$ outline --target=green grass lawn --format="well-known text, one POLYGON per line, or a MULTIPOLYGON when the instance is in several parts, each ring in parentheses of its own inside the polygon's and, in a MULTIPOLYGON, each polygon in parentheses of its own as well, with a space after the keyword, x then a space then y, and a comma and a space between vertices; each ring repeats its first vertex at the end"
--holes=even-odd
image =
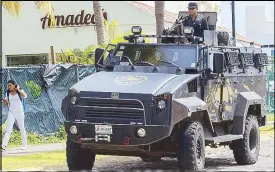
MULTIPOLYGON (((42 171, 46 168, 57 166, 67 166, 66 159, 66 151, 64 150, 62 151, 55 151, 51 152, 39 153, 29 155, 19 156, 3 157, 2 160, 2 167, 3 171, 13 171, 17 170, 22 171, 42 171)), ((97 155, 95 160, 102 158, 102 155, 97 155)))
MULTIPOLYGON (((66 161, 66 157, 65 150, 63 151, 50 152, 33 154, 31 155, 21 156, 3 157, 2 160, 2 167, 3 171, 11 170, 28 169, 28 168, 32 169, 37 167, 41 168, 44 166, 52 166, 60 164, 64 164, 66 161)), ((38 169, 36 170, 40 170, 42 169, 38 169)))
POLYGON ((274 121, 274 114, 267 114, 267 121, 274 121))
POLYGON ((263 126, 265 127, 261 127, 260 130, 260 135, 263 136, 267 135, 274 138, 274 126, 263 126))

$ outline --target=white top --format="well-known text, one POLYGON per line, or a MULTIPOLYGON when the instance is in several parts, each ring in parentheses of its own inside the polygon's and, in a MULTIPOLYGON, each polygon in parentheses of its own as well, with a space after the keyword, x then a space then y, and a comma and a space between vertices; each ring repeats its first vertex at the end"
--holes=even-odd
MULTIPOLYGON (((22 113, 24 112, 23 105, 19 97, 18 93, 17 93, 14 95, 11 94, 11 91, 9 94, 9 100, 6 93, 6 95, 5 99, 9 101, 8 104, 9 102, 9 112, 13 112, 22 113)), ((23 98, 26 98, 27 96, 27 95, 23 90, 19 90, 25 93, 25 97, 20 96, 23 98)))

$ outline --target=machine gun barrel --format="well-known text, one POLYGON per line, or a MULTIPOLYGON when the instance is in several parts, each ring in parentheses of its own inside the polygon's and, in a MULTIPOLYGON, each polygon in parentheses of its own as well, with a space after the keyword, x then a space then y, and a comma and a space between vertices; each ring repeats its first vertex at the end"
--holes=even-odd
POLYGON ((127 38, 136 38, 143 37, 158 38, 190 38, 188 37, 192 38, 195 36, 181 35, 132 35, 128 36, 124 36, 124 39, 125 37, 127 41, 127 38))
POLYGON ((173 25, 169 30, 172 31, 177 27, 181 25, 182 25, 182 24, 186 19, 186 17, 182 18, 184 17, 180 17, 180 18, 176 20, 176 21, 173 25))

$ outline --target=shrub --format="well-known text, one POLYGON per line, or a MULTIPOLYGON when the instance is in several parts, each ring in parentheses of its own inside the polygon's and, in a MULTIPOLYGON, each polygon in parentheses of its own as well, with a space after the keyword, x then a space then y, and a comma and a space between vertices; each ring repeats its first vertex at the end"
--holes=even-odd
POLYGON ((67 137, 67 133, 66 133, 64 125, 62 125, 55 134, 55 137, 61 140, 65 140, 67 137))
POLYGON ((33 98, 36 99, 40 97, 41 95, 41 87, 32 80, 29 81, 28 82, 27 80, 26 85, 30 92, 33 98))
MULTIPOLYGON (((33 132, 27 133, 27 140, 29 145, 43 144, 48 143, 58 143, 63 141, 67 139, 66 138, 67 134, 66 134, 64 126, 62 125, 54 135, 50 136, 45 136, 39 135, 33 132)), ((22 142, 21 135, 20 131, 14 130, 13 129, 9 142, 9 146, 17 146, 21 145, 22 142)), ((2 144, 2 140, 5 133, 3 129, 4 128, 2 124, 1 130, 2 136, 1 140, 1 144, 2 144)))

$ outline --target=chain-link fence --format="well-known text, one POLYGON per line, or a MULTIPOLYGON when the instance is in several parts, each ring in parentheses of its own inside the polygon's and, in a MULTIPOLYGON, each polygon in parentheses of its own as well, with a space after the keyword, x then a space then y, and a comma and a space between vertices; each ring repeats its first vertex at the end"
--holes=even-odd
POLYGON ((267 68, 267 94, 266 98, 267 110, 268 113, 273 113, 274 115, 274 61, 273 59, 270 63, 270 64, 267 68))
MULTIPOLYGON (((25 100, 26 111, 25 114, 25 124, 27 132, 35 132, 39 134, 48 134, 56 132, 59 127, 63 124, 64 120, 63 115, 61 111, 61 106, 62 100, 66 95, 68 93, 68 89, 80 80, 89 75, 95 72, 94 66, 88 65, 83 66, 77 65, 57 65, 48 70, 49 66, 45 66, 23 67, 3 68, 1 72, 2 82, 2 89, 1 95, 4 96, 6 92, 7 88, 7 81, 10 79, 15 80, 20 87, 27 93, 27 97, 25 100)), ((2 104, 2 117, 1 124, 5 123, 7 116, 8 108, 2 104)))

